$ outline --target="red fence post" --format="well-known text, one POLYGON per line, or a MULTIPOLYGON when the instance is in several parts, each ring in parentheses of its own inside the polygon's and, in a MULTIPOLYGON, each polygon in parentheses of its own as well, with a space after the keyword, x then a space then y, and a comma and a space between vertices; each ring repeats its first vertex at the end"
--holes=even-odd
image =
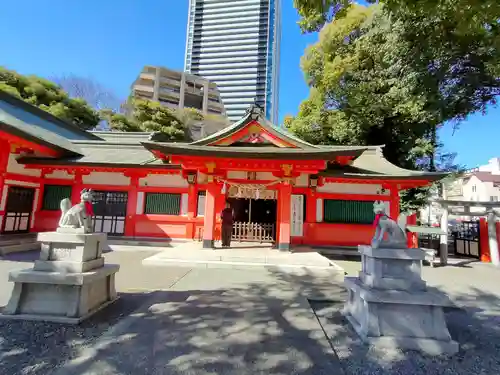
MULTIPOLYGON (((408 248, 418 248, 418 233, 408 232, 407 235, 407 244, 408 248)), ((412 215, 407 216, 407 223, 406 221, 407 226, 410 225, 416 225, 417 223, 417 218, 416 213, 410 214, 412 215)))
MULTIPOLYGON (((490 251, 489 246, 488 225, 486 219, 487 218, 481 217, 479 223, 480 246, 479 252, 480 254, 480 260, 483 262, 491 262, 490 251)), ((498 232, 498 225, 497 227, 497 234, 498 232)))

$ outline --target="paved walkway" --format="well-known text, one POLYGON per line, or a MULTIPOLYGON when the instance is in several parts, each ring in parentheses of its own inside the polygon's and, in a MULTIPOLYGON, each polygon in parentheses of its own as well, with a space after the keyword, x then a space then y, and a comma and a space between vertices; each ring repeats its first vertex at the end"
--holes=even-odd
MULTIPOLYGON (((325 374, 333 375, 404 374, 500 374, 500 361, 496 353, 500 351, 499 307, 500 289, 492 280, 499 280, 500 271, 487 265, 473 264, 466 267, 424 268, 424 277, 431 285, 449 294, 467 313, 447 312, 453 337, 459 340, 463 350, 456 357, 440 359, 426 358, 405 352, 375 352, 360 344, 339 316, 338 311, 345 296, 340 283, 328 277, 305 273, 301 275, 267 269, 247 270, 141 266, 142 260, 156 253, 148 251, 116 251, 105 254, 107 262, 121 264, 116 283, 122 299, 81 326, 73 327, 25 322, 0 321, 0 374, 72 375, 97 374, 325 374), (340 301, 335 303, 313 303, 312 310, 307 298, 340 301)), ((0 260, 0 305, 5 304, 12 286, 6 282, 7 270, 31 266, 29 253, 16 257, 24 262, 0 260)), ((359 262, 337 261, 349 274, 356 275, 359 269, 359 262)))
POLYGON ((341 369, 333 351, 305 297, 309 291, 300 289, 301 280, 267 271, 252 271, 223 269, 217 270, 193 269, 173 285, 168 292, 156 293, 139 311, 113 328, 93 347, 83 351, 80 357, 64 366, 57 374, 207 374, 296 374, 325 375, 340 374, 341 369))

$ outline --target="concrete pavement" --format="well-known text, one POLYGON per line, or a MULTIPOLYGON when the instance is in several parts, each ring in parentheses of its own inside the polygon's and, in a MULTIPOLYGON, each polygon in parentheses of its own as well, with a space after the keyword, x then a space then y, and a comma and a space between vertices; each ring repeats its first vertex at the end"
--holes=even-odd
MULTIPOLYGON (((0 326, 0 357, 2 364, 0 375, 17 373, 50 374, 296 374, 426 374, 465 374, 472 373, 493 374, 500 366, 495 356, 500 346, 498 327, 500 289, 493 280, 498 280, 499 270, 483 264, 470 264, 465 267, 425 268, 423 273, 430 285, 448 293, 463 310, 448 313, 452 334, 463 348, 457 357, 440 359, 423 358, 414 353, 392 352, 376 353, 362 345, 358 345, 348 326, 337 317, 345 296, 341 283, 334 278, 306 272, 299 274, 270 269, 221 269, 141 266, 142 260, 156 253, 148 251, 116 251, 105 254, 107 262, 121 264, 116 282, 118 291, 122 293, 121 302, 82 326, 70 328, 58 325, 40 325, 19 322, 0 326), (311 309, 308 299, 325 300, 323 307, 316 302, 311 309), (332 305, 327 300, 341 301, 332 305)), ((0 261, 0 305, 4 304, 8 295, 7 271, 13 268, 30 267, 29 256, 22 254, 23 262, 0 261)), ((360 267, 359 262, 335 261, 351 275, 356 275, 360 267)))
POLYGON ((194 269, 174 284, 169 292, 159 292, 134 314, 110 330, 93 347, 83 351, 79 357, 63 366, 55 375, 86 374, 239 374, 342 374, 342 370, 326 337, 302 290, 296 288, 299 281, 266 271, 216 270, 194 269))

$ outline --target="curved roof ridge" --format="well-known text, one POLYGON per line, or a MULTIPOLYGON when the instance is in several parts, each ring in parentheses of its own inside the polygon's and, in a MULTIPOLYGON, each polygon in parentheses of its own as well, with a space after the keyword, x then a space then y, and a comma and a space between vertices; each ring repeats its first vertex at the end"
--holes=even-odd
POLYGON ((246 113, 241 119, 227 127, 224 128, 215 133, 197 141, 188 144, 196 146, 199 145, 208 145, 216 141, 230 136, 246 126, 253 121, 257 122, 266 130, 276 135, 276 136, 285 138, 284 140, 289 141, 296 146, 302 145, 306 148, 316 149, 321 148, 316 145, 311 144, 301 139, 281 128, 274 126, 264 115, 261 108, 255 105, 249 107, 246 113))

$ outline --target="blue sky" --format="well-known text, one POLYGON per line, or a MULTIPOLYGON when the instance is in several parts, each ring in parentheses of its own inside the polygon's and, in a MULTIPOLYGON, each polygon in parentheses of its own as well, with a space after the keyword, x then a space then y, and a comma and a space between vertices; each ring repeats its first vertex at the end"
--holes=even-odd
MULTIPOLYGON (((33 74, 49 77, 73 74, 91 78, 113 91, 120 97, 127 97, 131 83, 144 65, 161 65, 175 69, 183 69, 187 18, 187 0, 109 0, 63 1, 3 0, 0 27, 0 64, 24 74, 33 74)), ((308 96, 309 89, 305 84, 299 63, 305 48, 317 39, 316 35, 302 35, 296 23, 298 18, 291 0, 283 0, 283 28, 281 58, 280 97, 280 118, 287 114, 297 114, 299 103, 308 96)), ((452 137, 452 127, 445 127, 441 133, 442 139, 447 149, 459 153, 457 161, 470 167, 487 163, 488 159, 500 155, 498 148, 500 109, 491 108, 485 117, 480 114, 471 116, 452 137)))

